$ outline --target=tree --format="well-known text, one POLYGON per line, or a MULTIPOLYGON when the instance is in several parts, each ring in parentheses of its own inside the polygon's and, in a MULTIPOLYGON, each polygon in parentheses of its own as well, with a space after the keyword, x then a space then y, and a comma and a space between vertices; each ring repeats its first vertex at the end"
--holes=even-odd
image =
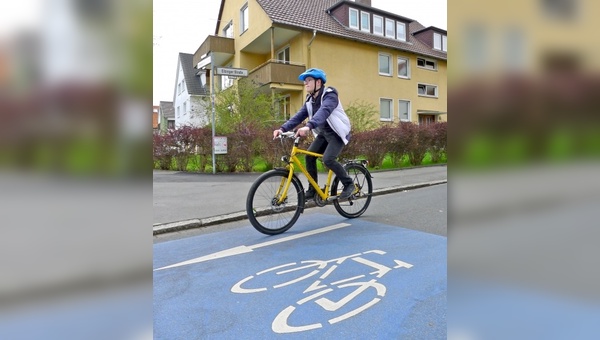
POLYGON ((361 100, 352 102, 345 110, 351 122, 352 128, 352 132, 361 132, 374 130, 380 127, 381 125, 379 121, 374 119, 373 117, 377 117, 378 112, 373 104, 361 100))
POLYGON ((215 130, 220 134, 226 134, 245 129, 252 126, 262 127, 269 124, 273 121, 275 114, 275 110, 273 103, 275 99, 271 95, 261 91, 258 86, 246 79, 240 79, 231 87, 218 93, 215 100, 216 122, 215 130))

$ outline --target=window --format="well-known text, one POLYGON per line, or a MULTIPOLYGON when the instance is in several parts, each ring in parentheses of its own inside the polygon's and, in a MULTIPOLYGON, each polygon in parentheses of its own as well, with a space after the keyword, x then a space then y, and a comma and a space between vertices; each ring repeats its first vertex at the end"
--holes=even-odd
POLYGON ((180 106, 177 106, 177 112, 176 110, 177 114, 177 118, 180 118, 180 106))
MULTIPOLYGON (((232 86, 236 77, 232 77, 224 75, 222 75, 221 78, 221 90, 224 90, 232 86)), ((232 67, 232 65, 228 65, 225 67, 232 67)))
POLYGON ((444 35, 439 34, 434 32, 434 49, 445 51, 447 51, 447 37, 444 35))
POLYGON ((233 38, 233 23, 231 20, 223 30, 223 36, 229 38, 233 38))
POLYGON ((577 19, 577 15, 579 11, 579 1, 573 0, 541 0, 542 7, 542 11, 546 18, 555 19, 566 21, 577 19))
POLYGON ((418 84, 418 94, 419 96, 436 97, 437 99, 437 86, 424 84, 418 84))
POLYGON ((361 11, 361 30, 363 31, 370 32, 370 14, 367 12, 365 12, 361 11))
POLYGON ((400 122, 401 121, 410 121, 410 101, 403 100, 399 100, 399 109, 398 113, 400 122))
POLYGON ((391 19, 385 19, 385 35, 386 37, 395 38, 395 21, 391 19))
POLYGON ((167 128, 170 129, 174 129, 175 127, 175 121, 173 120, 168 120, 167 123, 167 128))
POLYGON ((186 115, 187 113, 187 101, 183 103, 183 115, 186 115))
POLYGON ((290 96, 289 95, 281 98, 278 102, 279 112, 279 116, 277 116, 277 118, 286 120, 291 116, 289 115, 295 113, 291 111, 290 102, 290 96))
POLYGON ((383 121, 392 121, 393 119, 393 103, 391 99, 380 98, 380 120, 383 121))
POLYGON ((379 35, 383 36, 383 18, 380 16, 374 15, 373 18, 373 33, 379 35))
POLYGON ((437 69, 437 65, 435 61, 429 60, 422 58, 417 58, 417 66, 419 67, 435 70, 437 69))
POLYGON ((405 23, 400 22, 396 22, 396 38, 399 40, 406 41, 406 28, 405 23))
POLYGON ((355 29, 359 29, 358 17, 358 13, 359 13, 357 9, 350 8, 349 11, 349 27, 355 29))
POLYGON ((232 77, 224 75, 222 76, 221 77, 221 89, 224 90, 232 86, 234 81, 235 77, 232 77))
POLYGON ((410 78, 409 67, 409 59, 403 57, 399 57, 397 58, 398 72, 398 77, 406 78, 410 78))
POLYGON ((240 13, 240 34, 244 32, 248 29, 249 22, 248 3, 247 3, 241 8, 240 13))
POLYGON ((287 47, 277 53, 277 60, 281 62, 283 62, 289 64, 290 62, 289 46, 287 47))
POLYGON ((379 56, 379 74, 382 75, 386 75, 391 76, 392 74, 391 60, 391 56, 387 54, 380 53, 379 56))

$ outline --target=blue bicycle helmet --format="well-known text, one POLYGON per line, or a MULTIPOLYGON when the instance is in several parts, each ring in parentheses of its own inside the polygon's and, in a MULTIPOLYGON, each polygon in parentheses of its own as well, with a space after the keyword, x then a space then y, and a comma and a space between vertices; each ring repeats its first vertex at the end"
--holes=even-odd
POLYGON ((311 68, 300 74, 298 78, 300 81, 304 81, 306 77, 311 77, 315 79, 321 79, 323 84, 326 83, 326 75, 324 71, 320 69, 315 68, 311 68))

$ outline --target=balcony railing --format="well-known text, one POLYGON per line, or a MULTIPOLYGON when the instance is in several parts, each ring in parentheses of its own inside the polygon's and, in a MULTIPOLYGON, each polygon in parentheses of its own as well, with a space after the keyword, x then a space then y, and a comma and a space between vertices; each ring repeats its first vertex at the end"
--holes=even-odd
POLYGON ((194 55, 193 60, 194 65, 197 65, 202 59, 202 57, 210 52, 217 53, 221 53, 231 55, 235 54, 235 50, 234 39, 217 36, 208 36, 205 40, 200 46, 197 50, 194 55))
POLYGON ((249 79, 260 85, 275 84, 283 84, 300 85, 304 84, 298 79, 299 74, 305 71, 305 66, 297 64, 287 63, 275 60, 270 60, 249 71, 249 79))

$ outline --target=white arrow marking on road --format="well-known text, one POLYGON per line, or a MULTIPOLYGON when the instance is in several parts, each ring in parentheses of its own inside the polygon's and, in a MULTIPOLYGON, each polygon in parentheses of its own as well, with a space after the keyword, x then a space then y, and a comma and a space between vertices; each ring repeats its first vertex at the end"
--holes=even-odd
POLYGON ((347 223, 340 223, 334 225, 286 237, 249 246, 244 246, 244 245, 228 249, 207 255, 178 263, 155 269, 153 270, 156 271, 192 264, 203 262, 225 257, 237 255, 251 252, 255 249, 279 243, 290 241, 296 239, 313 235, 337 229, 349 226, 351 225, 347 223))

